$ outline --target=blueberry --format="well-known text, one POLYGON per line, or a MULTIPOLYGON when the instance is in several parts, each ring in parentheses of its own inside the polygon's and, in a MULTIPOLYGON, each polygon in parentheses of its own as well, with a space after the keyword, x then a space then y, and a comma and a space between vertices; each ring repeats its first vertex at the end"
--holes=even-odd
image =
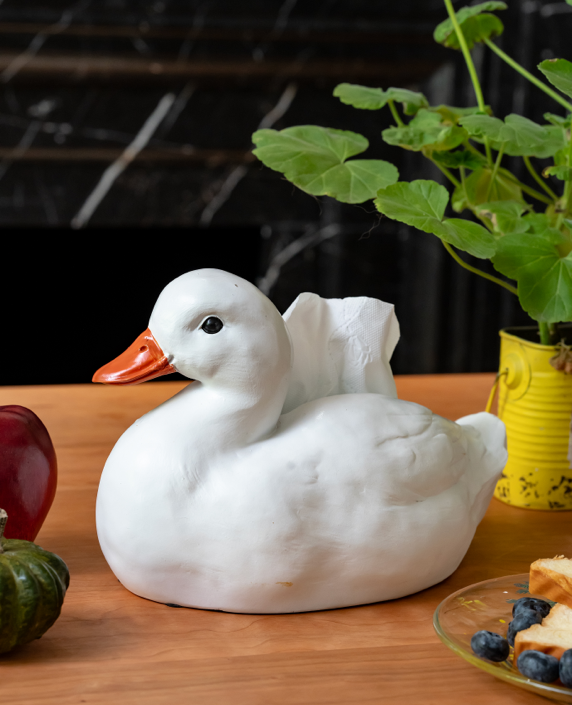
POLYGON ((523 597, 516 601, 513 606, 512 613, 513 617, 516 617, 519 612, 523 609, 531 609, 540 612, 543 617, 547 616, 551 609, 551 605, 546 601, 535 598, 527 597, 523 597))
POLYGON ((475 633, 471 639, 471 647, 475 654, 480 657, 491 661, 498 662, 506 660, 509 654, 510 648, 507 640, 499 634, 483 630, 475 633))
POLYGON ((561 657, 559 666, 560 678, 563 684, 567 687, 572 687, 572 648, 564 652, 561 657))
POLYGON ((553 683, 559 676, 559 660, 553 656, 534 650, 527 650, 522 652, 518 658, 517 663, 518 668, 521 673, 528 678, 547 683, 553 683))
POLYGON ((540 624, 543 618, 541 613, 534 610, 522 607, 515 617, 510 623, 508 628, 507 637, 509 644, 513 647, 516 634, 521 631, 527 629, 534 624, 540 624))

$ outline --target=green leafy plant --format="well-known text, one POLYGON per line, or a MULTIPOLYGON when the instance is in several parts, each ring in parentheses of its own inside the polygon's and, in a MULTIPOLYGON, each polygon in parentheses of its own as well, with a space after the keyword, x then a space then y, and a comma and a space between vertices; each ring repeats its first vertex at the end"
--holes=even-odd
POLYGON ((267 166, 282 173, 291 182, 311 195, 327 195, 346 203, 362 203, 371 199, 383 215, 438 237, 454 259, 465 268, 492 281, 518 296, 523 309, 538 322, 542 344, 554 344, 558 338, 557 323, 572 321, 572 102, 572 63, 565 59, 543 60, 537 68, 554 88, 523 68, 491 40, 503 33, 503 22, 493 13, 507 8, 505 2, 483 2, 454 12, 451 0, 443 0, 449 17, 437 26, 433 36, 438 43, 462 51, 478 103, 473 107, 431 106, 423 94, 400 88, 382 89, 344 83, 335 87, 334 94, 341 102, 362 110, 389 109, 395 123, 380 133, 385 143, 421 153, 443 173, 453 187, 451 196, 445 187, 429 179, 400 183, 397 168, 385 160, 351 159, 368 149, 368 139, 356 133, 311 125, 286 128, 280 131, 265 128, 253 134, 254 154, 267 166), (486 104, 470 51, 476 43, 482 43, 561 106, 566 114, 545 113, 542 125, 515 113, 499 119, 486 104), (502 165, 504 156, 521 157, 537 187, 531 187, 502 165), (490 259, 495 269, 517 285, 465 263, 458 251, 483 259, 490 259), (553 163, 540 172, 531 159, 551 159, 553 163), (469 217, 445 218, 447 207, 469 217))

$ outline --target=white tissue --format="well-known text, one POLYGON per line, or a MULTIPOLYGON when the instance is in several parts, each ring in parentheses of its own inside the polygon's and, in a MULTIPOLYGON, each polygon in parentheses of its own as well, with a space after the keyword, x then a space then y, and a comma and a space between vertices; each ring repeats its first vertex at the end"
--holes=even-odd
POLYGON ((293 349, 293 366, 287 396, 282 413, 286 413, 307 402, 332 395, 369 392, 398 398, 389 360, 400 337, 399 324, 392 305, 372 298, 362 297, 339 299, 324 299, 313 293, 303 293, 293 302, 283 317, 291 337, 293 349))

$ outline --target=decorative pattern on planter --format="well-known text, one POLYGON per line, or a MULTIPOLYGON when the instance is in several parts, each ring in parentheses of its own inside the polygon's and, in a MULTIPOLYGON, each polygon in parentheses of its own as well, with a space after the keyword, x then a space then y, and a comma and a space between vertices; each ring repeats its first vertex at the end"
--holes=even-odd
POLYGON ((556 348, 527 341, 504 330, 500 332, 501 340, 499 399, 498 415, 506 424, 508 443, 508 462, 495 491, 495 496, 505 503, 525 508, 549 510, 572 510, 572 471, 568 457, 572 408, 572 376, 556 370, 550 365, 549 360, 557 352, 556 348))

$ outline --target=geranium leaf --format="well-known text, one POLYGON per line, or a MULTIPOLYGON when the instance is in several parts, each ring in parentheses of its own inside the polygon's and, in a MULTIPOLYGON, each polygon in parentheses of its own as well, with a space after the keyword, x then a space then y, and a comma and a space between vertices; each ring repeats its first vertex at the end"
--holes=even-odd
POLYGON ((572 63, 564 59, 549 59, 539 63, 538 68, 555 87, 570 97, 572 97, 572 63))
POLYGON ((379 211, 391 218, 415 227, 426 232, 433 232, 436 223, 440 225, 449 199, 447 189, 443 186, 429 180, 417 180, 412 182, 399 182, 378 192, 375 204, 379 211))
POLYGON ((414 151, 420 151, 425 145, 430 143, 434 140, 434 136, 422 130, 408 127, 399 128, 398 126, 392 128, 388 128, 382 131, 382 138, 387 144, 414 151))
POLYGON ((553 158, 555 165, 567 165, 568 161, 568 149, 563 149, 556 152, 553 156, 553 158))
POLYGON ((441 151, 453 149, 462 143, 467 138, 467 133, 463 128, 453 125, 443 125, 439 114, 426 109, 420 109, 417 114, 410 122, 408 126, 388 128, 382 131, 382 137, 386 143, 415 151, 426 149, 441 151))
POLYGON ((292 163, 297 167, 300 161, 304 162, 310 159, 319 159, 333 164, 342 162, 350 157, 364 152, 369 145, 368 139, 357 133, 310 125, 287 128, 281 131, 269 129, 263 129, 254 133, 253 140, 257 146, 256 155, 260 152, 264 154, 268 151, 268 158, 276 165, 271 167, 284 172, 292 163))
POLYGON ((332 95, 339 98, 343 103, 359 109, 374 110, 380 109, 386 105, 389 99, 402 103, 406 114, 413 115, 421 108, 429 105, 427 100, 423 94, 405 89, 397 88, 390 88, 385 91, 380 88, 372 88, 354 84, 344 83, 337 85, 332 95))
POLYGON ((505 126, 501 129, 498 143, 505 142, 505 153, 511 156, 535 156, 539 158, 545 158, 553 155, 566 145, 564 129, 555 125, 542 126, 522 116, 512 113, 505 118, 505 126))
POLYGON ((547 167, 543 170, 542 175, 545 177, 552 175, 559 179, 563 181, 568 181, 572 180, 572 168, 565 165, 555 165, 547 167))
POLYGON ((527 232, 537 233, 541 233, 550 227, 550 221, 547 215, 543 213, 531 213, 523 216, 522 220, 526 222, 527 228, 527 232))
POLYGON ((572 115, 568 115, 564 117, 551 113, 545 113, 543 118, 552 124, 560 127, 569 128, 571 124, 572 115))
POLYGON ((444 166, 450 168, 456 168, 463 167, 474 170, 486 164, 486 158, 482 155, 476 153, 469 150, 461 150, 450 152, 446 151, 440 152, 435 152, 432 156, 433 159, 444 166))
POLYGON ((432 181, 418 180, 410 183, 400 182, 379 191, 375 203, 379 211, 389 217, 417 228, 425 232, 434 234, 441 239, 477 257, 488 258, 494 254, 495 244, 493 235, 480 225, 460 219, 442 219, 449 199, 447 191, 444 187, 432 181))
POLYGON ((408 127, 428 130, 436 129, 434 130, 441 130, 444 126, 440 114, 428 109, 420 109, 413 119, 409 123, 408 127))
POLYGON ((459 122, 468 132, 471 137, 483 138, 487 137, 493 140, 498 140, 501 131, 504 125, 503 121, 497 118, 486 115, 470 115, 460 119, 459 122))
POLYGON ((447 219, 443 222, 446 229, 446 235, 440 235, 441 239, 456 247, 469 253, 476 257, 483 259, 488 259, 492 257, 496 250, 496 244, 494 236, 485 228, 479 224, 467 220, 454 218, 456 219, 447 219))
POLYGON ((406 89, 390 87, 386 92, 386 96, 387 100, 392 100, 403 104, 405 114, 410 115, 416 114, 419 109, 428 107, 429 103, 423 94, 418 92, 414 92, 406 89))
POLYGON ((491 220, 496 233, 500 235, 517 232, 526 232, 530 226, 521 216, 526 211, 526 205, 518 201, 494 201, 492 202, 480 204, 477 209, 480 215, 487 217, 491 220))
POLYGON ((498 241, 497 251, 492 261, 496 269, 504 275, 517 281, 520 302, 524 310, 535 320, 547 322, 557 322, 572 320, 572 243, 566 240, 558 230, 548 228, 537 234, 522 233, 507 235, 498 241))
POLYGON ((380 88, 375 88, 367 87, 355 84, 343 83, 336 86, 333 92, 333 96, 339 98, 341 102, 359 109, 374 110, 380 109, 386 105, 387 101, 384 91, 380 88))
POLYGON ((435 141, 425 146, 426 149, 430 149, 432 151, 447 151, 456 148, 466 140, 467 134, 463 128, 458 126, 451 126, 445 127, 437 134, 435 141))
POLYGON ((366 159, 362 160, 352 160, 335 166, 320 174, 301 174, 291 181, 303 190, 313 195, 326 195, 346 203, 362 203, 373 198, 379 189, 396 182, 399 176, 397 168, 388 162, 380 160, 366 159))
POLYGON ((524 202, 520 187, 508 178, 510 173, 503 169, 499 169, 494 183, 489 194, 489 186, 493 171, 487 167, 481 167, 471 173, 465 180, 465 184, 455 188, 452 199, 453 210, 460 212, 471 205, 475 206, 492 201, 511 201, 524 202))
MULTIPOLYGON (((430 108, 431 112, 436 112, 440 114, 443 122, 449 122, 452 124, 457 124, 460 118, 466 116, 476 114, 482 112, 478 106, 474 106, 465 108, 461 108, 441 104, 443 105, 435 106, 430 108)), ((487 110, 491 110, 489 106, 485 106, 487 110)))
MULTIPOLYGON (((484 2, 470 7, 465 7, 456 12, 456 17, 467 42, 468 47, 472 48, 475 43, 501 34, 503 30, 502 22, 495 15, 483 14, 488 12, 507 9, 506 2, 484 2)), ((450 18, 448 18, 436 27, 433 35, 436 42, 451 48, 460 49, 454 26, 450 18)))
POLYGON ((436 112, 426 109, 421 109, 409 123, 408 127, 419 129, 424 129, 428 130, 435 129, 441 130, 443 128, 441 116, 436 112))
POLYGON ((469 133, 474 138, 481 140, 488 137, 493 147, 498 150, 503 144, 505 153, 511 156, 535 156, 541 158, 552 156, 566 145, 565 135, 563 127, 550 125, 542 126, 528 119, 516 114, 511 114, 506 117, 504 121, 484 115, 473 115, 462 118, 458 121, 469 133))
POLYGON ((364 151, 368 146, 368 140, 356 133, 309 125, 287 128, 281 131, 266 129, 257 131, 252 138, 257 147, 253 152, 266 166, 280 172, 295 185, 312 195, 327 195, 346 203, 361 203, 374 197, 378 190, 396 182, 398 178, 398 172, 395 166, 383 160, 345 160, 364 151))
MULTIPOLYGON (((504 30, 503 24, 499 18, 491 14, 482 14, 470 18, 461 23, 461 28, 463 32, 468 48, 472 49, 476 43, 482 42, 486 39, 494 38, 502 34, 504 30)), ((442 42, 446 47, 454 49, 460 49, 460 45, 456 33, 453 32, 442 42)))

